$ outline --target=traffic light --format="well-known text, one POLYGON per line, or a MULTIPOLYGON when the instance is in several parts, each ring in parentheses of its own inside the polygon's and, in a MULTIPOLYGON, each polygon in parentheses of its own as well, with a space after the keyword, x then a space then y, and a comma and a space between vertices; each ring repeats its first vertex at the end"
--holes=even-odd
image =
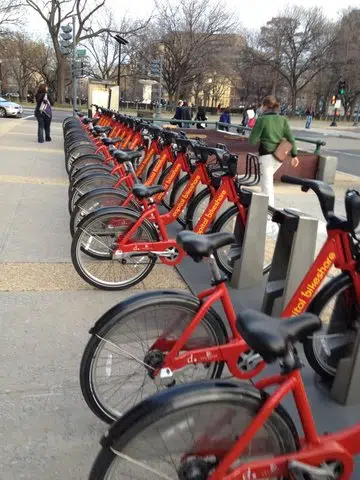
POLYGON ((345 94, 346 82, 344 81, 340 81, 338 87, 338 93, 339 95, 343 95, 345 94))
POLYGON ((155 60, 151 62, 150 71, 151 75, 156 76, 160 76, 160 60, 155 60))
POLYGON ((337 99, 336 95, 333 95, 331 99, 331 104, 334 105, 335 105, 335 104, 337 100, 337 99))
POLYGON ((70 55, 72 50, 73 40, 72 30, 73 30, 72 26, 69 24, 70 25, 61 26, 62 33, 60 35, 61 39, 60 41, 60 45, 61 53, 66 56, 70 55))

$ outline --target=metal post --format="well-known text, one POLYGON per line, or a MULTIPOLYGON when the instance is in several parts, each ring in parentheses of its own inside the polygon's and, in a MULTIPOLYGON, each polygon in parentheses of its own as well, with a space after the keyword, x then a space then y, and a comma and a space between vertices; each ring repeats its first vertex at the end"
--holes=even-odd
MULTIPOLYGON (((264 256, 268 205, 268 196, 261 193, 251 192, 251 200, 245 229, 245 233, 241 248, 241 253, 240 258, 235 260, 233 272, 231 278, 231 286, 238 288, 252 288, 261 283, 263 279, 264 256)), ((236 238, 236 224, 234 224, 234 232, 236 238)))
POLYGON ((334 112, 334 116, 331 124, 330 125, 330 126, 335 127, 337 126, 336 120, 337 108, 335 108, 334 112))
POLYGON ((121 49, 122 43, 120 42, 118 42, 119 46, 118 66, 118 76, 117 80, 119 92, 118 90, 118 112, 120 112, 120 87, 121 69, 121 49))
POLYGON ((72 16, 73 36, 73 51, 72 66, 73 64, 72 71, 73 91, 73 116, 75 116, 75 111, 77 108, 77 94, 76 71, 76 41, 75 20, 75 15, 72 16))
POLYGON ((160 118, 161 116, 161 109, 162 87, 162 79, 163 61, 163 57, 161 54, 160 58, 159 71, 159 91, 158 106, 156 114, 156 117, 160 118))

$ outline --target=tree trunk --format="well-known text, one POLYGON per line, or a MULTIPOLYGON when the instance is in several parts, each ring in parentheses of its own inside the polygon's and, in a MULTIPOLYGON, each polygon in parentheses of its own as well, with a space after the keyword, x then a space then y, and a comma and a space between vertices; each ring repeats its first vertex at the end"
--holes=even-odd
POLYGON ((57 96, 57 102, 62 104, 65 103, 65 69, 66 71, 65 65, 65 61, 66 61, 62 54, 59 51, 56 56, 57 56, 57 69, 56 74, 57 96))
POLYGON ((295 116, 296 114, 296 103, 297 91, 293 89, 291 89, 291 102, 292 112, 292 116, 295 116))

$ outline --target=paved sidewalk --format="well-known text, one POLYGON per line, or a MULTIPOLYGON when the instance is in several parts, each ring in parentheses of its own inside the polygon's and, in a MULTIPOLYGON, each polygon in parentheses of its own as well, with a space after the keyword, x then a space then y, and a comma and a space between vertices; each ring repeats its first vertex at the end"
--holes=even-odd
MULTIPOLYGON (((89 410, 81 396, 78 377, 80 358, 89 336, 87 332, 97 318, 118 301, 142 289, 167 287, 172 288, 187 288, 176 270, 165 266, 156 266, 152 274, 135 289, 124 292, 105 292, 92 289, 77 276, 70 261, 70 235, 68 230, 67 193, 67 179, 64 168, 61 124, 52 124, 52 143, 36 144, 36 122, 24 120, 0 120, 0 199, 2 206, 0 213, 0 299, 3 313, 0 327, 3 337, 0 356, 1 366, 1 398, 2 460, 0 470, 0 478, 6 480, 85 479, 99 447, 98 441, 106 428, 89 410)), ((279 206, 294 207, 323 219, 315 194, 301 192, 300 187, 278 184, 276 188, 276 201, 279 206)), ((337 195, 336 206, 338 212, 344 212, 343 193, 349 185, 360 187, 360 178, 338 174, 335 189, 337 195)), ((324 424, 333 408, 326 403, 322 418, 324 424)), ((348 414, 344 423, 351 423, 353 416, 348 414)), ((319 232, 319 242, 323 233, 322 223, 319 232)), ((316 393, 316 398, 321 400, 321 394, 316 393)), ((206 270, 206 283, 210 277, 206 270)), ((339 414, 339 422, 344 419, 339 414)))
POLYGON ((70 251, 69 215, 67 209, 67 178, 65 174, 61 123, 52 124, 52 142, 39 145, 36 141, 36 122, 28 120, 0 120, 0 200, 2 207, 0 211, 0 288, 2 345, 0 353, 1 421, 0 427, 2 432, 0 480, 73 480, 86 479, 92 463, 99 449, 99 440, 106 428, 89 410, 82 398, 78 377, 81 356, 89 337, 88 330, 101 315, 120 300, 141 290, 156 287, 187 288, 176 270, 160 265, 155 267, 151 275, 135 289, 124 292, 106 292, 93 289, 79 278, 71 264, 70 251))

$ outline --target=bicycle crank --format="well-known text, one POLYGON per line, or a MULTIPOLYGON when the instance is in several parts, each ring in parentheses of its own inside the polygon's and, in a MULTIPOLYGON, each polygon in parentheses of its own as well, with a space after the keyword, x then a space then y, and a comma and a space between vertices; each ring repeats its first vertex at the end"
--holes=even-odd
POLYGON ((307 474, 314 480, 335 480, 341 477, 342 469, 342 465, 338 462, 333 462, 325 463, 321 466, 317 467, 310 465, 295 460, 289 462, 289 470, 294 478, 296 480, 300 480, 304 479, 303 474, 307 474))

